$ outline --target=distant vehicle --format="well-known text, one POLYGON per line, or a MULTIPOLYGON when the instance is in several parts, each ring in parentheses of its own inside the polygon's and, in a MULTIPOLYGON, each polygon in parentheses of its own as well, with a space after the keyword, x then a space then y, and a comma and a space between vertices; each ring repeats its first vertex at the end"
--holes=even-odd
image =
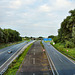
POLYGON ((9 55, 11 53, 13 52, 10 50, 8 50, 9 55))

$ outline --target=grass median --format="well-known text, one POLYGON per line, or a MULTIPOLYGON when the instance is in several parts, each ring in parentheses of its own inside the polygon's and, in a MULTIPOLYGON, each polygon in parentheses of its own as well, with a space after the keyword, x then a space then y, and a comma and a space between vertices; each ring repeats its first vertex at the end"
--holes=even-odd
POLYGON ((29 50, 33 44, 30 44, 24 51, 23 53, 19 55, 20 56, 16 58, 9 66, 7 70, 3 75, 16 75, 16 73, 20 66, 24 58, 29 50))
POLYGON ((40 41, 40 43, 44 50, 44 44, 43 46, 42 41, 40 41))

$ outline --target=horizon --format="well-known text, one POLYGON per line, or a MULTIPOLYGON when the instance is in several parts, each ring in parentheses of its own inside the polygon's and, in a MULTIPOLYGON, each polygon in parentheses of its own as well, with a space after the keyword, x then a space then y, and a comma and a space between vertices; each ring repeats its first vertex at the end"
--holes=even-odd
POLYGON ((54 36, 58 35, 58 29, 60 28, 61 24, 61 23, 66 17, 70 15, 69 12, 70 10, 74 10, 75 8, 74 9, 75 5, 75 0, 51 0, 53 1, 49 0, 37 0, 39 1, 35 0, 11 0, 12 1, 8 0, 1 0, 0 3, 0 17, 1 15, 0 20, 0 26, 3 30, 4 28, 6 29, 10 28, 11 29, 18 31, 22 37, 27 36, 39 37, 40 36, 47 37, 51 35, 56 35, 54 36))

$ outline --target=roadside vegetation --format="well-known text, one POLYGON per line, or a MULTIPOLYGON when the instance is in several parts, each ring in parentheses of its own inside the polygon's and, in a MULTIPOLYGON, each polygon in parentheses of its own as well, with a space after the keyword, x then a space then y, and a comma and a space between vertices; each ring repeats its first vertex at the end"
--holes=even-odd
POLYGON ((20 37, 20 33, 18 31, 10 29, 1 29, 0 27, 0 43, 7 43, 11 42, 22 41, 22 37, 20 37))
POLYGON ((7 70, 3 75, 16 75, 16 73, 18 70, 20 66, 26 55, 29 50, 33 44, 30 44, 24 51, 23 53, 19 55, 20 56, 16 58, 9 66, 7 70))
POLYGON ((0 27, 0 49, 13 45, 23 42, 26 40, 26 41, 30 41, 31 40, 26 38, 25 40, 24 37, 20 37, 20 33, 18 31, 10 29, 1 29, 0 27))
POLYGON ((24 38, 22 38, 22 41, 13 42, 9 43, 0 43, 0 49, 13 45, 21 43, 25 41, 31 41, 29 40, 24 40, 24 38))
POLYGON ((54 46, 52 41, 51 43, 56 49, 57 47, 57 51, 58 50, 66 55, 71 58, 75 60, 75 9, 70 11, 69 10, 70 16, 67 16, 63 21, 61 24, 61 26, 59 30, 58 31, 58 35, 56 36, 50 35, 52 36, 48 36, 48 38, 52 38, 55 43, 55 44, 54 46))
POLYGON ((44 50, 44 44, 43 46, 42 41, 40 41, 40 43, 44 50))
POLYGON ((65 44, 57 43, 54 45, 53 44, 53 42, 51 42, 52 45, 59 51, 70 58, 74 60, 75 60, 75 48, 65 48, 64 45, 65 44))
POLYGON ((20 33, 15 30, 9 29, 1 29, 0 27, 0 49, 5 47, 10 46, 16 44, 17 44, 23 41, 22 37, 20 37, 20 33))

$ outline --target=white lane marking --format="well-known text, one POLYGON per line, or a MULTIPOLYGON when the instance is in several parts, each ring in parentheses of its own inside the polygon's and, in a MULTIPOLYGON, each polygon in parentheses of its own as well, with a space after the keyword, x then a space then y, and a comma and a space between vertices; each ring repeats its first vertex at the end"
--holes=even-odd
POLYGON ((59 58, 60 61, 63 62, 62 59, 59 58))
POLYGON ((8 51, 9 50, 13 48, 15 47, 13 47, 11 48, 10 48, 2 52, 0 52, 0 54, 1 54, 8 51))
POLYGON ((32 74, 35 75, 35 73, 32 74))
POLYGON ((35 51, 34 54, 35 56, 35 51))
POLYGON ((33 64, 35 64, 35 58, 33 58, 33 64))
MULTIPOLYGON (((15 47, 17 44, 16 45, 2 52, 0 52, 0 54, 1 54, 8 51, 8 50, 12 50, 11 49, 15 48, 15 47)), ((26 43, 24 43, 22 44, 17 46, 16 48, 18 48, 24 44, 26 43)))
MULTIPOLYGON (((23 49, 27 48, 28 46, 29 45, 34 42, 36 41, 34 41, 30 42, 30 43, 25 45, 22 49, 20 48, 8 59, 7 60, 7 61, 3 63, 0 67, 1 68, 13 57, 17 52, 17 51, 21 49, 23 52, 23 49)), ((15 58, 15 57, 7 64, 8 66, 15 58)), ((18 54, 17 53, 17 55, 18 55, 18 54)))
POLYGON ((0 68, 7 62, 9 62, 7 61, 10 60, 18 51, 18 50, 22 49, 20 47, 12 56, 11 55, 9 59, 6 59, 8 60, 2 64, 0 67, 0 68))
POLYGON ((75 64, 75 61, 74 61, 62 53, 60 52, 55 48, 51 45, 55 50, 57 52, 69 60, 74 64, 75 64))

